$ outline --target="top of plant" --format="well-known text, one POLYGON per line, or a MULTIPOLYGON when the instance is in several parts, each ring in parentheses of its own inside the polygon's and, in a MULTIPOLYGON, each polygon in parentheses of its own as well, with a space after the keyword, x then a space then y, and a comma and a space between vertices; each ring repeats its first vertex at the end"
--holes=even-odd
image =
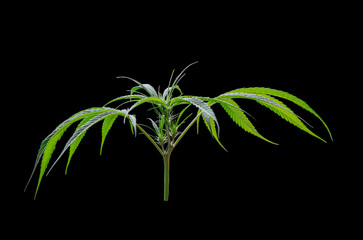
POLYGON ((44 175, 57 143, 67 129, 74 123, 79 122, 77 128, 48 172, 49 173, 65 152, 69 149, 69 155, 66 170, 66 174, 72 156, 89 128, 98 122, 103 121, 100 154, 101 154, 106 136, 118 116, 122 116, 124 124, 128 119, 131 131, 136 137, 137 129, 148 138, 162 156, 170 156, 172 151, 192 125, 196 122, 198 130, 201 117, 212 136, 223 149, 225 149, 219 140, 220 127, 212 106, 216 104, 220 105, 238 126, 247 132, 269 143, 276 144, 262 136, 255 128, 247 116, 245 111, 240 107, 234 99, 245 99, 254 101, 269 109, 288 122, 305 132, 325 142, 322 138, 313 133, 306 125, 304 120, 283 103, 280 99, 288 100, 312 114, 320 120, 327 130, 332 140, 330 130, 320 116, 304 101, 286 92, 274 89, 257 87, 235 89, 213 98, 196 96, 184 95, 178 84, 185 75, 185 71, 195 63, 191 63, 175 77, 173 69, 167 88, 161 92, 149 84, 141 83, 133 78, 122 76, 117 78, 129 79, 137 85, 132 88, 128 94, 111 100, 102 107, 95 107, 80 111, 63 122, 49 135, 41 143, 32 173, 28 182, 27 187, 37 167, 41 162, 40 173, 36 193, 44 175), (137 123, 136 116, 132 114, 136 108, 145 103, 150 104, 150 109, 157 113, 157 119, 148 119, 149 125, 137 123), (186 116, 185 112, 191 106, 196 107, 198 111, 192 121, 182 129, 182 124, 186 122, 192 114, 186 116), (124 101, 113 109, 109 105, 124 101), (175 107, 182 106, 181 112, 176 112, 175 107), (125 108, 125 104, 129 105, 125 108))

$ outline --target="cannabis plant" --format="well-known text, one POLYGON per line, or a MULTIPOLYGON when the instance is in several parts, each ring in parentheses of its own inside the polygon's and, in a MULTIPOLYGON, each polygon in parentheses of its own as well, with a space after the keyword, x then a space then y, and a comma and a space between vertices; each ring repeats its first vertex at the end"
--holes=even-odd
POLYGON ((42 141, 36 159, 34 167, 29 180, 25 188, 26 189, 38 165, 40 164, 40 172, 34 198, 36 197, 40 184, 49 164, 57 143, 65 132, 72 124, 79 122, 73 134, 65 145, 62 151, 48 171, 47 175, 69 148, 68 160, 65 171, 66 175, 71 160, 77 148, 84 137, 88 129, 97 123, 102 121, 102 136, 100 150, 100 155, 107 135, 118 116, 122 118, 123 123, 129 122, 131 133, 136 137, 139 132, 146 137, 160 154, 164 164, 164 201, 168 201, 169 195, 169 174, 171 154, 181 140, 191 127, 196 123, 198 132, 200 119, 201 119, 211 135, 221 147, 225 149, 219 139, 220 127, 216 115, 212 109, 212 105, 220 105, 234 122, 245 131, 271 144, 277 144, 260 135, 249 119, 248 115, 234 99, 245 99, 255 101, 273 112, 291 124, 324 142, 325 141, 314 133, 306 126, 306 122, 283 103, 280 99, 288 100, 311 113, 320 120, 327 130, 332 140, 330 130, 320 116, 304 101, 284 91, 259 87, 241 88, 224 93, 216 97, 205 97, 184 95, 178 84, 185 75, 185 69, 196 63, 191 63, 174 78, 173 70, 167 88, 161 92, 150 85, 125 76, 117 77, 123 79, 129 79, 137 85, 131 89, 128 94, 111 100, 102 107, 95 107, 83 110, 73 115, 63 122, 42 141), (145 121, 149 124, 140 124, 133 113, 142 104, 150 104, 150 110, 156 113, 156 119, 149 118, 145 121), (191 106, 197 109, 193 119, 186 125, 187 121, 193 114, 186 115, 186 110, 191 106), (111 108, 112 104, 116 107, 111 108), (128 104, 127 108, 123 107, 128 104))

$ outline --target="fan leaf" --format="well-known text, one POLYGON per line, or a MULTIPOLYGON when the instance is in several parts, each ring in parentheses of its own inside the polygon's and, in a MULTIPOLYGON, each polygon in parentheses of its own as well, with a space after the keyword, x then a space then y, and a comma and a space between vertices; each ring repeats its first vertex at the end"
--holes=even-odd
POLYGON ((170 92, 171 94, 175 88, 176 89, 181 93, 179 94, 183 94, 182 91, 178 85, 174 85, 176 86, 166 88, 163 93, 162 98, 165 100, 169 97, 167 96, 171 97, 171 96, 170 92))
POLYGON ((323 120, 306 102, 299 98, 291 94, 284 91, 274 89, 258 87, 253 87, 251 88, 242 88, 231 91, 228 93, 246 93, 261 94, 265 94, 285 99, 290 101, 307 111, 311 113, 321 121, 330 135, 331 140, 333 140, 332 134, 331 133, 327 125, 323 120))
POLYGON ((137 132, 137 124, 136 117, 133 115, 127 115, 127 117, 129 120, 132 134, 136 135, 135 136, 136 138, 137 132))
POLYGON ((133 110, 133 109, 142 104, 145 103, 159 104, 165 105, 165 102, 160 99, 156 97, 150 96, 152 97, 146 97, 142 99, 141 99, 138 101, 132 106, 131 107, 129 111, 133 110))
MULTIPOLYGON (((74 153, 78 147, 78 146, 85 135, 86 133, 86 131, 85 131, 71 144, 69 150, 70 148, 68 160, 66 167, 65 174, 67 175, 68 168, 71 160, 74 153)), ((91 119, 94 115, 91 115, 91 116, 84 118, 79 124, 76 129, 76 130, 78 129, 91 119)))
MULTIPOLYGON (((114 110, 107 110, 109 111, 99 113, 98 115, 94 116, 88 121, 84 124, 78 129, 77 129, 68 141, 60 154, 57 159, 49 170, 47 174, 48 175, 53 168, 54 167, 65 152, 76 139, 80 136, 92 126, 98 122, 102 120, 111 114, 113 114, 116 112, 122 113, 120 112, 122 111, 114 110)), ((125 116, 125 113, 123 113, 123 116, 125 116)))
POLYGON ((284 107, 283 108, 277 107, 277 106, 264 101, 256 101, 259 103, 264 106, 268 108, 282 118, 293 125, 304 131, 317 138, 326 143, 326 141, 314 133, 300 120, 299 116, 292 112, 292 110, 290 109, 284 104, 280 101, 270 96, 264 96, 268 98, 269 98, 280 105, 284 107))
MULTIPOLYGON (((197 97, 182 97, 180 98, 176 98, 175 101, 178 99, 192 104, 198 108, 202 111, 202 113, 211 118, 214 120, 217 127, 218 134, 219 136, 219 125, 215 114, 211 107, 208 104, 201 100, 197 97)), ((210 119, 208 118, 206 118, 209 129, 211 129, 211 124, 208 120, 210 119)))
POLYGON ((80 120, 93 114, 93 117, 79 128, 75 132, 66 144, 66 145, 60 155, 54 163, 50 169, 47 174, 47 176, 52 169, 59 160, 60 158, 75 140, 82 135, 84 131, 85 131, 91 126, 105 117, 117 110, 112 109, 108 108, 100 108, 98 109, 94 109, 91 112, 86 110, 81 112, 82 115, 76 114, 73 118, 72 116, 72 121, 68 121, 68 123, 61 127, 59 129, 49 140, 45 149, 44 150, 43 156, 40 168, 40 173, 38 181, 37 189, 35 194, 35 198, 40 185, 40 184, 52 155, 52 154, 55 149, 56 144, 63 134, 68 127, 73 123, 78 120, 80 120), (93 113, 97 111, 97 115, 93 113))
POLYGON ((226 102, 230 104, 228 105, 224 103, 220 103, 223 108, 235 123, 247 132, 264 140, 268 142, 273 144, 278 145, 278 144, 271 141, 262 136, 255 128, 243 111, 235 101, 231 99, 224 99, 225 103, 226 102), (232 105, 233 107, 230 106, 232 105))
POLYGON ((275 101, 271 100, 271 99, 261 95, 248 93, 234 92, 233 93, 229 92, 221 95, 216 98, 216 99, 225 98, 242 98, 249 99, 257 101, 262 101, 276 106, 284 109, 287 110, 285 107, 275 101))
POLYGON ((215 122, 212 117, 207 116, 203 111, 202 115, 204 122, 208 130, 209 130, 212 135, 212 136, 223 149, 227 152, 228 152, 224 146, 222 144, 219 139, 219 137, 217 133, 216 128, 215 122))
POLYGON ((105 139, 114 122, 118 116, 117 114, 113 114, 106 117, 103 122, 102 129, 102 138, 100 150, 100 155, 102 155, 102 151, 105 139))
MULTIPOLYGON (((139 85, 139 87, 141 87, 143 89, 151 96, 157 97, 158 95, 155 89, 149 84, 143 84, 136 80, 132 78, 125 76, 120 76, 116 78, 123 78, 128 79, 134 82, 139 85)), ((137 88, 139 89, 141 88, 139 88, 137 88)))
POLYGON ((97 112, 104 111, 109 108, 88 108, 90 109, 83 110, 73 115, 69 118, 61 123, 55 130, 44 139, 41 143, 40 149, 38 151, 37 157, 30 177, 24 190, 25 191, 29 184, 34 174, 36 169, 40 162, 42 162, 41 166, 42 165, 40 173, 40 179, 43 177, 45 169, 47 166, 56 144, 63 134, 67 129, 69 127, 74 123, 96 113, 97 112))
POLYGON ((142 95, 124 95, 126 96, 122 96, 114 99, 105 104, 104 106, 106 106, 114 102, 127 99, 133 100, 134 99, 142 99, 146 97, 142 95))

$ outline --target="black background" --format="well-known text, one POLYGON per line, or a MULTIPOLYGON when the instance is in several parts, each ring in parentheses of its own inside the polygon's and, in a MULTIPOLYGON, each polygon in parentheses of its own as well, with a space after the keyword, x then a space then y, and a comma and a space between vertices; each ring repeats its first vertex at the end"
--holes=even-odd
MULTIPOLYGON (((138 8, 93 6, 51 6, 31 11, 24 5, 19 14, 6 17, 7 34, 5 45, 7 81, 11 83, 13 96, 8 102, 17 103, 12 120, 5 123, 7 129, 14 124, 19 131, 10 138, 12 143, 10 165, 3 172, 10 175, 4 182, 9 193, 5 197, 17 204, 15 208, 45 216, 67 216, 71 219, 93 220, 92 216, 100 214, 105 218, 119 217, 142 210, 157 209, 156 217, 162 211, 173 212, 182 209, 193 216, 202 212, 207 215, 224 214, 251 225, 265 222, 306 229, 340 226, 341 220, 351 211, 349 203, 353 197, 350 187, 357 177, 350 173, 352 166, 347 151, 340 151, 346 140, 339 129, 341 125, 337 94, 346 74, 355 66, 348 63, 352 33, 345 9, 330 4, 289 6, 285 5, 238 6, 220 5, 197 6, 180 4, 175 6, 154 6, 160 10, 140 11, 152 7, 143 5, 138 8), (309 113, 291 104, 288 105, 313 126, 313 131, 326 140, 326 144, 301 131, 261 106, 247 101, 239 101, 240 105, 257 120, 251 120, 262 135, 281 145, 273 146, 243 131, 216 105, 215 110, 221 126, 221 141, 227 149, 227 154, 213 139, 202 124, 199 136, 193 126, 172 154, 171 163, 170 202, 163 203, 163 170, 162 159, 147 139, 140 135, 134 138, 120 117, 115 123, 106 139, 103 155, 99 156, 101 137, 101 124, 97 124, 88 131, 71 161, 68 175, 64 177, 67 155, 63 158, 48 177, 44 178, 36 202, 33 198, 37 180, 35 176, 26 193, 23 189, 31 172, 40 143, 58 124, 80 110, 99 106, 116 97, 127 94, 133 83, 115 77, 123 74, 162 89, 166 87, 172 70, 180 71, 194 60, 200 62, 190 68, 180 85, 185 94, 212 97, 235 88, 257 86, 274 88, 289 92, 305 100, 326 122, 332 131, 334 142, 330 141, 323 125, 309 113)), ((58 154, 73 131, 69 130, 58 144, 54 156, 58 154)), ((139 122, 147 122, 145 113, 135 111, 139 122)), ((31 214, 23 214, 21 220, 31 221, 31 214)))

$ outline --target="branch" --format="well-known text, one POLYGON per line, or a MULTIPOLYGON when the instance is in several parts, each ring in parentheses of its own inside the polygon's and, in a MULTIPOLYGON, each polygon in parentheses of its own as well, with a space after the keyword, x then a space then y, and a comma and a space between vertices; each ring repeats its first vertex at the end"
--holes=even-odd
POLYGON ((136 124, 136 125, 141 132, 146 136, 155 147, 163 157, 165 154, 156 143, 146 131, 138 124, 136 124))
POLYGON ((176 141, 173 147, 175 148, 176 146, 182 138, 191 127, 197 120, 200 116, 202 113, 201 111, 192 121, 185 129, 181 134, 177 140, 176 141))

